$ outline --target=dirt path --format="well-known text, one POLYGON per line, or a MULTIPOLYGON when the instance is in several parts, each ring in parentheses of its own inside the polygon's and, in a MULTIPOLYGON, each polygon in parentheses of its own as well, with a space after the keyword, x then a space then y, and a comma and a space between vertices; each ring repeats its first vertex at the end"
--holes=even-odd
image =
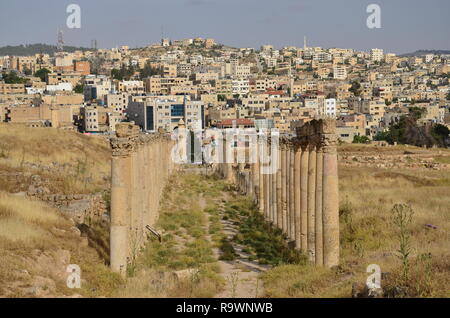
MULTIPOLYGON (((263 266, 254 261, 249 260, 249 254, 243 252, 244 247, 242 245, 235 243, 232 239, 238 232, 237 225, 233 224, 231 221, 223 219, 224 205, 222 201, 219 206, 220 221, 223 227, 223 232, 233 246, 238 256, 232 261, 225 261, 219 259, 222 253, 218 248, 213 248, 214 255, 221 269, 221 276, 225 279, 226 283, 224 290, 220 293, 216 295, 216 298, 257 298, 262 296, 264 292, 262 281, 259 278, 260 273, 268 269, 268 266, 263 266)), ((223 199, 227 199, 227 193, 223 193, 223 199)))
MULTIPOLYGON (((208 218, 206 224, 206 239, 211 243, 212 247, 213 255, 216 260, 220 268, 220 274, 226 283, 223 291, 215 295, 216 298, 254 298, 261 297, 264 293, 263 282, 259 278, 260 273, 265 271, 271 267, 265 265, 261 265, 256 261, 249 260, 250 255, 244 252, 244 246, 236 243, 233 239, 235 235, 239 232, 238 225, 236 225, 230 220, 224 220, 225 202, 230 198, 230 193, 223 191, 214 201, 215 208, 218 210, 222 227, 222 232, 227 238, 232 245, 237 255, 235 259, 231 261, 219 260, 222 253, 220 249, 215 246, 211 235, 209 229, 211 225, 211 215, 204 213, 208 218)), ((197 198, 200 209, 205 210, 209 202, 202 194, 197 198)), ((194 168, 189 171, 190 173, 203 174, 202 170, 194 168)))

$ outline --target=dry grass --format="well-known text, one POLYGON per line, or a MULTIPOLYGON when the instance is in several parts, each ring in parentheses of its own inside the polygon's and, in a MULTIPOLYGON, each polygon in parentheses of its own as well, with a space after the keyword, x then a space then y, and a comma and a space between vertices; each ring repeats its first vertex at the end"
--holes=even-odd
POLYGON ((21 197, 15 197, 4 193, 0 193, 0 236, 3 240, 14 242, 26 242, 31 245, 34 243, 41 243, 49 238, 45 230, 48 230, 53 227, 61 226, 64 222, 57 214, 42 203, 35 201, 31 201, 21 197))
POLYGON ((166 188, 163 196, 157 228, 163 233, 162 242, 151 241, 145 246, 133 267, 124 290, 118 291, 117 297, 212 297, 223 288, 224 282, 219 273, 220 269, 213 255, 213 245, 212 240, 208 238, 208 212, 222 190, 223 184, 214 180, 191 174, 185 174, 172 178, 166 188), (173 272, 181 270, 193 270, 197 273, 181 279, 173 279, 173 272))
MULTIPOLYGON (((34 277, 40 276, 53 280, 57 287, 52 296, 70 295, 76 293, 89 297, 112 295, 123 282, 119 275, 112 273, 97 250, 84 244, 82 239, 77 235, 72 222, 60 215, 58 211, 41 202, 24 197, 7 194, 28 190, 33 175, 39 175, 51 193, 73 194, 78 193, 91 193, 109 188, 110 164, 110 150, 107 141, 101 137, 86 136, 78 133, 46 128, 28 128, 20 125, 0 124, 0 296, 17 297, 28 296, 23 290, 32 286, 34 277), (78 290, 67 289, 64 278, 66 268, 57 262, 60 251, 68 251, 70 255, 70 263, 80 265, 82 273, 82 288, 78 290), (45 255, 41 259, 36 255, 45 255)), ((90 237, 89 243, 106 249, 104 229, 94 225, 91 230, 97 236, 95 241, 90 237)))
POLYGON ((22 125, 6 124, 0 124, 0 174, 10 174, 9 178, 5 177, 0 180, 0 190, 11 192, 25 191, 31 174, 38 174, 50 181, 49 187, 52 193, 89 193, 105 187, 110 174, 110 150, 107 142, 103 137, 88 136, 73 132, 47 128, 28 128, 22 125))
MULTIPOLYGON (((403 169, 393 170, 353 167, 341 167, 339 171, 340 177, 341 263, 340 267, 332 270, 314 269, 297 265, 278 267, 263 275, 267 297, 350 297, 352 282, 365 282, 369 274, 365 273, 369 264, 379 264, 383 273, 390 273, 389 279, 381 280, 387 290, 399 285, 402 266, 397 254, 399 247, 398 232, 392 221, 391 209, 395 203, 408 204, 414 211, 412 223, 408 230, 411 234, 410 278, 408 282, 402 282, 407 296, 416 297, 449 297, 450 273, 449 261, 450 257, 449 244, 450 218, 450 171, 416 170, 403 169)), ((391 152, 403 151, 404 146, 383 148, 354 145, 347 145, 345 151, 375 151, 379 154, 379 148, 391 152)), ((435 151, 435 156, 440 156, 444 150, 435 151)))
POLYGON ((118 275, 111 273, 108 268, 98 256, 94 249, 81 245, 81 239, 72 231, 73 225, 55 210, 41 202, 33 201, 23 197, 17 197, 0 192, 0 295, 15 296, 26 296, 21 293, 21 287, 31 286, 33 277, 38 276, 46 277, 55 281, 57 287, 54 296, 70 295, 74 293, 78 293, 84 296, 109 296, 123 283, 118 275), (57 259, 53 257, 58 250, 64 250, 70 252, 70 263, 77 264, 81 267, 83 281, 81 290, 70 290, 65 285, 65 281, 58 275, 65 272, 66 268, 62 264, 58 265, 57 259), (50 258, 43 261, 35 257, 39 254, 45 254, 50 258), (23 275, 24 270, 30 275, 23 275))

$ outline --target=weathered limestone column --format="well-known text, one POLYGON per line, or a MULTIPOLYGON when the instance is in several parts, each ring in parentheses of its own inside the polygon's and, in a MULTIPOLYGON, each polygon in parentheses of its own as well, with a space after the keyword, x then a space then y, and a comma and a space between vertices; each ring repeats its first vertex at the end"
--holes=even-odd
POLYGON ((276 213, 277 217, 276 218, 277 227, 280 229, 284 228, 283 227, 282 198, 281 191, 282 193, 282 184, 281 186, 282 178, 282 156, 281 145, 280 143, 277 150, 278 162, 278 166, 276 176, 276 213))
POLYGON ((301 250, 305 253, 307 253, 307 244, 308 220, 307 214, 308 208, 308 166, 309 154, 305 145, 302 145, 301 155, 300 174, 300 186, 301 190, 300 209, 300 221, 301 227, 300 231, 301 231, 300 237, 301 243, 301 250))
POLYGON ((268 194, 267 192, 268 198, 268 203, 269 201, 268 208, 268 221, 272 223, 273 222, 272 218, 273 214, 272 215, 273 209, 273 201, 272 192, 272 174, 270 173, 267 174, 268 190, 268 194))
POLYGON ((264 214, 265 220, 268 221, 270 220, 269 216, 270 206, 270 195, 269 190, 270 192, 269 185, 269 175, 266 173, 263 174, 264 182, 264 204, 265 202, 264 214))
POLYGON ((137 194, 138 196, 137 187, 137 176, 136 172, 137 166, 137 154, 138 144, 136 144, 134 150, 131 155, 131 190, 129 194, 129 198, 131 207, 130 206, 129 223, 130 224, 129 231, 129 249, 128 254, 131 260, 135 257, 133 251, 135 249, 137 238, 137 224, 138 220, 137 209, 137 194))
POLYGON ((111 176, 112 174, 111 201, 111 216, 110 239, 110 264, 113 271, 125 276, 128 262, 128 235, 130 223, 130 210, 129 197, 131 190, 132 172, 131 155, 134 151, 136 140, 138 133, 137 127, 131 124, 118 124, 116 127, 116 137, 111 139, 112 155, 111 176))
POLYGON ((258 133, 257 138, 257 156, 256 161, 257 159, 259 170, 258 168, 259 180, 259 193, 258 204, 259 212, 264 215, 265 199, 264 183, 263 166, 262 157, 263 147, 263 139, 262 135, 258 133))
POLYGON ((331 120, 322 120, 322 127, 323 163, 323 235, 323 241, 324 265, 328 267, 339 265, 339 210, 338 187, 337 145, 336 126, 335 121, 331 120))
POLYGON ((290 162, 290 166, 289 175, 290 173, 289 182, 290 180, 289 189, 289 204, 290 218, 289 222, 290 228, 290 239, 294 241, 295 241, 295 200, 294 181, 295 183, 294 174, 294 167, 295 155, 293 143, 291 140, 289 151, 290 159, 289 164, 290 162))
POLYGON ((258 206, 259 208, 259 212, 264 215, 265 201, 265 193, 264 174, 262 173, 263 171, 263 165, 260 161, 259 166, 259 172, 258 170, 259 176, 259 202, 258 206))
POLYGON ((144 222, 145 208, 145 199, 147 188, 146 190, 145 175, 142 173, 145 172, 145 164, 144 155, 145 139, 140 140, 140 144, 139 148, 138 157, 139 167, 137 171, 137 176, 139 184, 139 188, 140 192, 139 197, 139 234, 141 242, 143 243, 145 238, 144 231, 145 226, 144 222))
POLYGON ((282 229, 283 233, 287 234, 287 179, 287 167, 286 165, 287 161, 286 150, 286 146, 283 138, 281 146, 281 202, 282 208, 281 206, 282 222, 282 229))
POLYGON ((323 185, 323 149, 319 146, 317 150, 316 161, 316 179, 315 218, 315 264, 320 266, 323 265, 323 224, 322 207, 323 193, 322 189, 323 185))
POLYGON ((286 146, 286 235, 289 239, 291 237, 290 228, 291 230, 290 223, 290 213, 291 215, 290 206, 290 199, 291 201, 290 194, 290 185, 291 181, 290 168, 290 163, 291 159, 290 152, 290 141, 287 141, 286 146))
POLYGON ((300 250, 301 246, 301 212, 300 214, 301 206, 301 180, 300 176, 301 160, 301 147, 297 142, 294 149, 295 150, 294 163, 294 199, 295 221, 295 235, 296 249, 300 250))
POLYGON ((223 145, 223 149, 224 169, 224 177, 227 181, 231 181, 233 179, 232 177, 233 171, 232 164, 233 156, 230 142, 232 141, 228 139, 227 131, 225 129, 223 132, 224 134, 223 145))
POLYGON ((141 176, 145 179, 144 181, 146 185, 145 197, 144 198, 145 205, 144 212, 145 210, 144 219, 144 227, 151 224, 151 207, 150 203, 151 187, 152 186, 151 181, 152 181, 150 177, 151 175, 151 171, 150 152, 149 148, 150 148, 148 140, 147 141, 144 146, 144 159, 145 163, 144 166, 144 176, 141 176))
POLYGON ((148 197, 147 199, 149 203, 148 220, 147 219, 148 225, 152 226, 154 223, 156 219, 156 212, 154 207, 155 205, 155 198, 154 200, 156 190, 155 187, 155 162, 154 158, 155 154, 154 147, 154 142, 152 139, 148 144, 148 156, 149 166, 148 178, 153 181, 148 191, 148 197))
POLYGON ((257 141, 256 144, 254 148, 255 149, 255 153, 253 157, 254 162, 255 161, 252 165, 252 173, 253 183, 254 199, 257 204, 258 202, 258 207, 260 204, 260 179, 259 181, 260 176, 259 155, 259 146, 257 141))
MULTIPOLYGON (((272 209, 272 221, 275 226, 277 226, 277 219, 278 221, 277 212, 277 188, 276 184, 277 176, 277 168, 276 166, 272 168, 271 175, 271 185, 272 209)), ((278 154, 276 153, 271 153, 271 158, 274 159, 274 157, 278 154)), ((272 164, 273 165, 277 165, 277 160, 276 158, 272 164)), ((273 151, 276 152, 278 151, 273 151)))
POLYGON ((308 257, 311 262, 315 262, 315 208, 316 192, 315 194, 316 186, 315 184, 316 180, 316 149, 314 144, 309 146, 308 172, 308 195, 307 224, 308 230, 307 235, 308 257))

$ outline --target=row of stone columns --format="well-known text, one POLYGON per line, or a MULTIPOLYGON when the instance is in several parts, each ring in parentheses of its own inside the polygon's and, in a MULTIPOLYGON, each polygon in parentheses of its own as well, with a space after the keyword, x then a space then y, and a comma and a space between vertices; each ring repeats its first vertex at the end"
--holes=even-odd
POLYGON ((161 194, 174 166, 170 156, 170 152, 172 148, 172 142, 168 136, 159 134, 147 135, 139 134, 139 127, 129 123, 121 123, 116 126, 116 137, 111 139, 112 155, 111 216, 110 241, 110 261, 112 270, 125 276, 127 265, 134 259, 146 240, 148 233, 147 226, 153 226, 157 220, 161 194))
MULTIPOLYGON (((220 170, 226 179, 237 184, 241 191, 253 197, 265 219, 274 226, 280 228, 287 238, 291 246, 303 252, 313 264, 330 267, 339 264, 339 231, 337 154, 336 148, 337 142, 335 122, 329 119, 321 119, 312 121, 297 129, 295 137, 282 137, 272 146, 273 140, 268 137, 269 145, 263 145, 260 138, 256 146, 251 147, 251 151, 257 151, 258 161, 247 164, 234 164, 229 161, 220 165, 220 170)), ((223 150, 234 153, 235 149, 228 147, 224 141, 223 150)))

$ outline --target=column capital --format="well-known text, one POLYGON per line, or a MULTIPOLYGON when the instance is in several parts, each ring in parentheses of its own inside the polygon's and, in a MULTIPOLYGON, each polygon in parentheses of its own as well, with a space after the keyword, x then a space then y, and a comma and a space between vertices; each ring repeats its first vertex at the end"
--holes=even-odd
POLYGON ((117 137, 113 137, 115 138, 111 138, 110 142, 112 150, 112 156, 115 157, 125 157, 129 156, 135 151, 136 147, 136 143, 137 137, 123 137, 121 138, 117 137))
POLYGON ((323 134, 320 139, 320 149, 322 149, 324 153, 337 153, 337 147, 338 139, 336 134, 323 134))
POLYGON ((116 136, 110 139, 110 142, 112 150, 112 155, 115 157, 125 157, 130 155, 135 149, 139 134, 139 127, 131 123, 120 123, 116 125, 116 136))

